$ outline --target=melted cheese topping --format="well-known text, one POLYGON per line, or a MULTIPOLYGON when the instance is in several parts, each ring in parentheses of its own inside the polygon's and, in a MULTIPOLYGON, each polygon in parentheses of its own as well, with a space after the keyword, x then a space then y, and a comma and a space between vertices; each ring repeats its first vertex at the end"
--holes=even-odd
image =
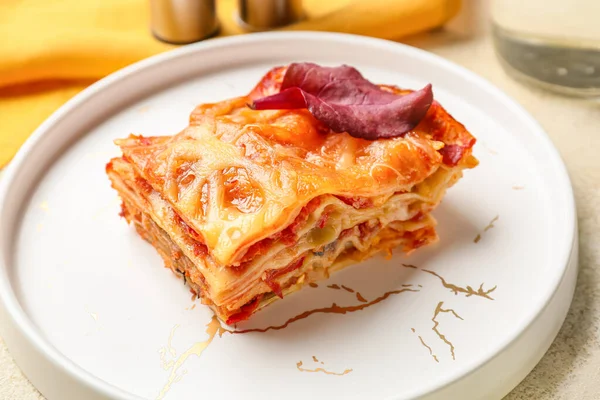
MULTIPOLYGON (((191 117, 190 126, 174 137, 132 137, 118 141, 124 156, 144 179, 170 204, 179 216, 202 238, 214 260, 221 265, 237 265, 249 246, 285 228, 311 199, 322 195, 357 196, 373 198, 388 197, 397 192, 406 192, 433 174, 444 163, 438 150, 447 142, 473 144, 474 138, 438 105, 433 106, 423 122, 404 137, 369 141, 331 132, 306 110, 275 110, 255 111, 245 106, 253 98, 277 92, 281 69, 273 71, 247 96, 197 107, 191 117)), ((474 163, 468 148, 463 157, 464 163, 474 163)))

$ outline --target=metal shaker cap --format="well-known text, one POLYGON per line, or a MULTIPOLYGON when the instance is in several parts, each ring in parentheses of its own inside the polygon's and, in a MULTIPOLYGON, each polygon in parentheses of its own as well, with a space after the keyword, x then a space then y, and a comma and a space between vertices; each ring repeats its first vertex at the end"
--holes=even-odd
POLYGON ((150 0, 151 24, 151 29, 153 33, 158 39, 169 43, 178 44, 185 44, 205 39, 217 33, 218 29, 218 21, 216 13, 215 0, 150 0))
POLYGON ((238 0, 239 10, 239 19, 242 26, 250 30, 266 30, 281 27, 298 21, 303 18, 302 4, 302 0, 238 0))

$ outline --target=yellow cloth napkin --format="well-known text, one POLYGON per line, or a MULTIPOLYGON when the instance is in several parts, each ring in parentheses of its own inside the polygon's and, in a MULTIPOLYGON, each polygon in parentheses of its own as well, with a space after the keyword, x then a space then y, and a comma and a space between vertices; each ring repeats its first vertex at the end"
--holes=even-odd
MULTIPOLYGON (((149 1, 143 0, 0 0, 0 169, 12 158, 20 146, 39 124, 71 97, 96 80, 138 60, 177 47, 160 42, 151 35, 149 27, 149 1)), ((425 31, 441 25, 457 13, 461 0, 304 0, 303 5, 308 19, 284 29, 334 31, 360 34, 389 39, 397 39, 407 35, 425 31)), ((220 36, 244 33, 233 18, 237 0, 216 0, 221 27, 220 36)))

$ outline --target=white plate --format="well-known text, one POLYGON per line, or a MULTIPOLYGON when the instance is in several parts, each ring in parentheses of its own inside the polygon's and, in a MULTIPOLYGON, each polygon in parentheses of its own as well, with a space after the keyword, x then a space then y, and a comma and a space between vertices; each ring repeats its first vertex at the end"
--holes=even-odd
POLYGON ((568 310, 576 275, 576 222, 571 187, 562 162, 544 132, 523 109, 478 76, 433 55, 395 43, 348 35, 313 33, 268 33, 209 41, 157 56, 119 71, 82 92, 45 122, 17 155, 2 183, 0 206, 0 263, 1 332, 19 365, 41 392, 51 399, 157 398, 164 389, 166 399, 228 398, 258 398, 429 399, 490 399, 502 397, 530 371, 554 338, 568 310), (208 337, 205 332, 212 313, 199 303, 193 310, 188 290, 163 266, 158 254, 118 217, 118 200, 105 175, 104 164, 118 152, 111 140, 133 132, 146 135, 173 134, 186 126, 189 113, 196 104, 246 93, 270 67, 292 61, 310 61, 333 65, 345 63, 358 67, 372 81, 416 88, 432 82, 436 98, 479 139, 474 152, 482 163, 451 189, 438 211, 440 244, 418 251, 411 257, 376 258, 333 276, 329 282, 279 301, 255 316, 244 328, 279 325, 297 314, 320 307, 363 305, 352 292, 327 288, 328 284, 344 284, 371 301, 394 289, 411 288, 361 311, 344 314, 316 313, 281 330, 216 337, 201 355, 184 356, 208 337), (160 350, 166 348, 163 361, 176 361, 168 370, 162 369, 160 350), (301 371, 298 362, 304 370, 321 368, 341 375, 301 371), (476 292, 481 287, 490 298, 476 292), (420 268, 403 267, 407 262, 420 268))

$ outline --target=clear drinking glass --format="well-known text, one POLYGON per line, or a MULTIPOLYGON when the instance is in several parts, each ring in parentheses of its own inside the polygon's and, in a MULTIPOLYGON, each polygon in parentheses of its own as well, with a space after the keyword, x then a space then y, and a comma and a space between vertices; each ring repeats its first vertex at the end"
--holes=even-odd
POLYGON ((497 54, 507 72, 512 76, 561 93, 579 96, 600 96, 600 0, 492 0, 492 17, 494 41, 497 54))

